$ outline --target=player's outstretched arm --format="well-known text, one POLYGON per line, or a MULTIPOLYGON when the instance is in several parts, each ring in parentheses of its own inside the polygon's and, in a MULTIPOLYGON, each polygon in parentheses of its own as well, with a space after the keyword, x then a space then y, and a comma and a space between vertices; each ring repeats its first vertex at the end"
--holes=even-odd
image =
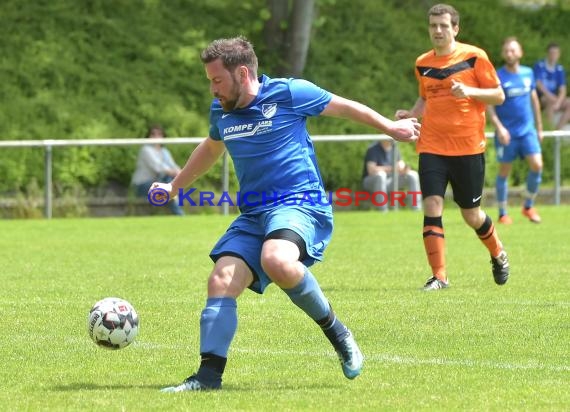
POLYGON ((364 104, 335 95, 334 94, 331 100, 321 114, 327 116, 344 118, 368 125, 381 131, 387 134, 396 140, 404 142, 416 141, 419 135, 420 125, 416 118, 411 118, 396 121, 392 121, 364 104))
POLYGON ((165 184, 156 182, 151 185, 150 191, 158 187, 168 191, 170 195, 177 193, 180 188, 185 188, 206 172, 215 163, 225 150, 225 146, 223 142, 214 140, 208 137, 199 144, 190 155, 185 165, 172 181, 170 184, 165 184))

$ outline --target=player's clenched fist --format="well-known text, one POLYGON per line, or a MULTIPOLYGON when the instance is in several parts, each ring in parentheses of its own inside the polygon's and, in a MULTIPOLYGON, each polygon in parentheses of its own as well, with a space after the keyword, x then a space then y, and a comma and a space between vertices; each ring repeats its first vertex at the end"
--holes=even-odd
POLYGON ((172 197, 173 199, 172 192, 172 186, 170 183, 166 183, 154 182, 150 187, 148 193, 148 197, 150 202, 154 205, 163 205, 167 203, 172 197))

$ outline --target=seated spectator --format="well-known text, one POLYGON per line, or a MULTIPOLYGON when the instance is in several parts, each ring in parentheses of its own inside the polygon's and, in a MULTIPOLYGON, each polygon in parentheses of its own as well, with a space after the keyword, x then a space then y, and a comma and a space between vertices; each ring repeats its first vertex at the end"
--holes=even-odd
MULTIPOLYGON (((147 197, 149 189, 153 182, 159 181, 164 182, 169 182, 180 172, 180 167, 177 165, 168 149, 160 144, 144 144, 140 149, 137 160, 136 168, 132 177, 132 184, 138 197, 147 197)), ((164 130, 160 125, 154 125, 149 128, 146 138, 162 138, 166 137, 164 130)), ((168 205, 172 213, 176 215, 184 215, 184 211, 176 200, 171 200, 168 205)))
MULTIPOLYGON (((363 173, 363 188, 369 192, 381 192, 389 196, 393 189, 393 160, 394 152, 392 140, 381 140, 369 147, 365 155, 363 173)), ((409 192, 420 192, 419 176, 417 172, 412 170, 410 166, 405 164, 398 151, 397 158, 397 166, 399 174, 398 179, 398 191, 407 188, 409 192)), ((421 210, 421 196, 417 195, 409 194, 406 197, 406 205, 414 210, 421 210), (414 199, 416 203, 414 206, 414 199)), ((385 205, 377 207, 381 211, 387 211, 391 203, 389 200, 385 205)), ((381 203, 382 197, 378 196, 375 198, 381 203)))
POLYGON ((561 53, 560 46, 556 43, 550 43, 547 47, 547 54, 546 58, 539 60, 534 67, 534 73, 536 81, 536 85, 540 99, 541 105, 545 113, 550 124, 558 130, 562 130, 566 124, 570 121, 570 100, 567 96, 567 91, 565 70, 562 65, 558 63, 561 53))

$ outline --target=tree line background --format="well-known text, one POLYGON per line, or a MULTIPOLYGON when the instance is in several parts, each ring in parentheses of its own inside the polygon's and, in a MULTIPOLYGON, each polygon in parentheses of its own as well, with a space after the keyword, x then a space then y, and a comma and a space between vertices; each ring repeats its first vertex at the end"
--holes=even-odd
MULTIPOLYGON (((171 137, 193 136, 206 137, 208 130, 208 112, 211 99, 199 53, 212 39, 245 34, 254 44, 260 61, 260 72, 271 76, 301 76, 336 94, 360 101, 391 117, 397 108, 410 108, 417 96, 417 86, 413 71, 415 58, 430 48, 426 12, 437 1, 421 0, 220 0, 37 0, 33 1, 3 0, 0 6, 0 42, 3 53, 0 62, 0 140, 129 138, 143 137, 149 124, 161 123, 171 137)), ((503 38, 515 34, 524 46, 523 64, 530 65, 544 56, 547 43, 557 41, 563 49, 561 63, 570 68, 570 48, 568 32, 570 9, 566 1, 552 1, 550 6, 537 9, 516 8, 495 0, 452 2, 461 14, 459 41, 475 44, 485 49, 497 67, 501 65, 500 49, 503 38)), ((111 184, 128 187, 139 147, 82 147, 54 149, 54 179, 56 196, 69 191, 94 192, 111 184)), ((369 142, 356 143, 316 143, 317 154, 327 188, 360 187, 363 154, 369 142)), ((0 149, 0 194, 7 196, 31 191, 30 186, 43 187, 43 149, 0 149)), ((315 118, 308 121, 311 134, 334 134, 377 133, 370 128, 339 119, 315 118)), ((201 188, 219 188, 222 168, 219 164, 199 182, 201 188)), ((548 138, 544 145, 545 168, 544 183, 552 183, 552 142, 548 138)), ((177 145, 170 147, 176 160, 183 165, 193 146, 177 145)), ((489 148, 487 185, 493 185, 496 170, 493 149, 489 148)), ((412 145, 401 145, 404 157, 414 165, 417 158, 412 145)), ((512 177, 514 185, 524 181, 525 167, 517 164, 512 177)), ((563 177, 570 178, 570 163, 563 163, 563 177)), ((565 146, 563 158, 569 158, 570 148, 565 146)))

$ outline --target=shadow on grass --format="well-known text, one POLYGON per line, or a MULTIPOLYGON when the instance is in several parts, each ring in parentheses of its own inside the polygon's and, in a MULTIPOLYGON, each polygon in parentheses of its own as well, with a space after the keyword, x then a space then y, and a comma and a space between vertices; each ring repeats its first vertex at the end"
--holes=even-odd
POLYGON ((54 391, 66 392, 67 391, 92 390, 114 390, 137 389, 154 389, 158 390, 164 387, 163 385, 140 385, 134 384, 130 385, 120 384, 102 384, 102 385, 90 383, 73 383, 75 384, 64 385, 60 385, 52 386, 50 389, 54 391))
MULTIPOLYGON (((169 384, 160 385, 150 384, 144 385, 106 384, 102 385, 90 383, 73 383, 75 384, 51 386, 50 390, 61 392, 87 390, 87 391, 110 390, 146 389, 152 389, 158 391, 169 384)), ((305 390, 310 389, 318 390, 329 389, 338 389, 343 385, 325 384, 321 382, 316 382, 312 385, 303 385, 302 388, 294 384, 289 385, 285 384, 280 384, 277 386, 267 384, 266 388, 262 385, 256 387, 256 390, 265 390, 269 392, 298 390, 301 389, 305 390)), ((203 391, 207 393, 212 392, 216 393, 233 392, 251 392, 251 387, 247 385, 225 385, 221 391, 203 391)))

